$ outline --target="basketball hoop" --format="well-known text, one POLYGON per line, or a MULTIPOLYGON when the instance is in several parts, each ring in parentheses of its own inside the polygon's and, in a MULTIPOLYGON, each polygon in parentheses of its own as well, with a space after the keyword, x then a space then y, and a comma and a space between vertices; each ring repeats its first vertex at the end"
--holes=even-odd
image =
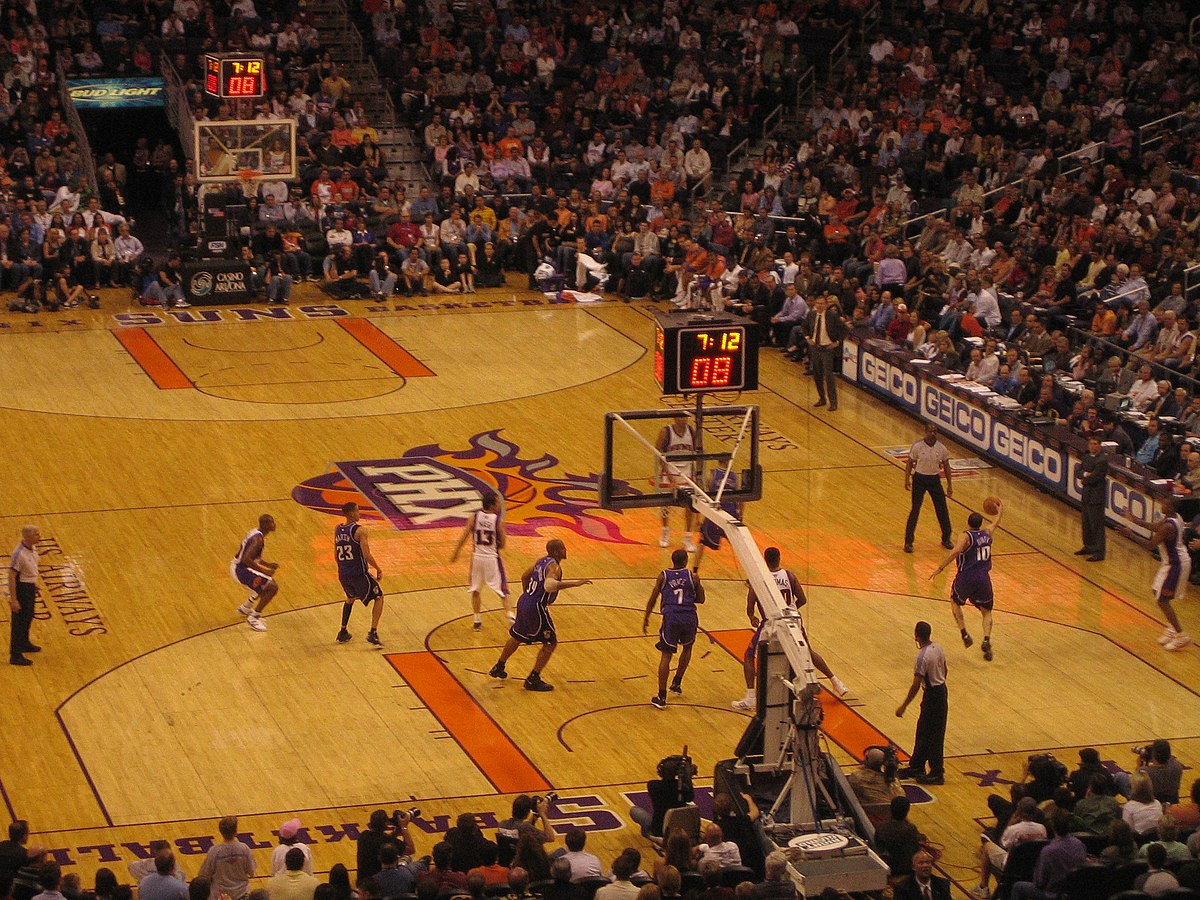
POLYGON ((237 177, 245 183, 248 183, 252 181, 260 174, 256 169, 244 168, 237 171, 237 177))

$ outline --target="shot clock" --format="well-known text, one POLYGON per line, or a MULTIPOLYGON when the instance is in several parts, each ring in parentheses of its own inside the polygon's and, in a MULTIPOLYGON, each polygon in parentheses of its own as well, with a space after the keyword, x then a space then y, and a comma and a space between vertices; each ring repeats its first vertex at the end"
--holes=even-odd
POLYGON ((657 319, 655 342, 655 376, 663 394, 684 394, 723 391, 755 390, 758 385, 758 326, 750 320, 734 317, 693 317, 685 322, 666 314, 657 319))
POLYGON ((228 53, 230 54, 206 54, 205 59, 205 92, 213 97, 236 99, 253 99, 260 98, 266 94, 264 57, 260 54, 228 53))

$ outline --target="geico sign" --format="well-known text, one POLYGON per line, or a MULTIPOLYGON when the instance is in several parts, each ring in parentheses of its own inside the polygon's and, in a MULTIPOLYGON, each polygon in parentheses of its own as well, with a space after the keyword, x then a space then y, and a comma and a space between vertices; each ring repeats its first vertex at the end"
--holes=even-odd
POLYGON ((893 366, 868 352, 861 355, 861 381, 911 406, 916 406, 918 398, 918 378, 898 367, 893 366))
POLYGON ((1047 447, 1037 439, 1010 428, 1002 422, 995 422, 993 429, 993 452, 1020 465, 1032 473, 1057 486, 1065 486, 1065 471, 1063 454, 1057 450, 1047 447))
POLYGON ((926 418, 942 424, 958 437, 985 451, 989 449, 989 437, 991 429, 991 417, 987 411, 967 403, 930 385, 924 385, 921 413, 926 418))
POLYGON ((1150 521, 1153 517, 1153 500, 1138 490, 1116 480, 1108 479, 1108 509, 1114 514, 1123 518, 1135 518, 1150 521))

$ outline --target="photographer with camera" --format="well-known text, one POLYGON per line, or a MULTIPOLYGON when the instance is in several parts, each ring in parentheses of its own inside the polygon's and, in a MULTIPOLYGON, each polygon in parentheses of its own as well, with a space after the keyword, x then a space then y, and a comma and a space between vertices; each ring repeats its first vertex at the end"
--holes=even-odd
POLYGON ((648 811, 640 807, 631 807, 630 818, 640 826, 644 836, 662 837, 663 819, 669 810, 689 805, 693 800, 692 778, 698 771, 688 755, 685 746, 683 754, 668 756, 660 761, 657 768, 658 779, 646 783, 653 810, 648 811))
MULTIPOLYGON (((1152 785, 1154 798, 1164 805, 1178 803, 1183 769, 1181 762, 1172 755, 1169 740, 1157 739, 1148 745, 1134 747, 1133 751, 1137 757, 1136 771, 1143 772, 1148 776, 1152 785)), ((1117 789, 1122 796, 1130 797, 1132 781, 1130 773, 1120 772, 1115 777, 1117 789)))
POLYGON ((1023 784, 1025 796, 1034 798, 1039 805, 1053 798, 1056 790, 1067 782, 1068 772, 1066 766, 1049 753, 1031 755, 1027 760, 1025 780, 1023 784))
POLYGON ((1097 749, 1090 747, 1080 749, 1079 754, 1080 763, 1078 768, 1070 773, 1068 782, 1076 801, 1082 800, 1088 793, 1094 778, 1100 775, 1113 789, 1108 793, 1115 793, 1115 787, 1112 776, 1102 764, 1097 749))
POLYGON ((407 811, 395 810, 390 817, 385 810, 378 809, 371 814, 367 829, 359 834, 357 841, 357 871, 359 880, 378 874, 382 867, 380 852, 385 844, 394 843, 398 845, 402 856, 412 856, 415 851, 415 846, 409 833, 408 826, 412 818, 420 812, 415 809, 407 811))
POLYGON ((894 747, 873 746, 867 749, 862 764, 848 775, 847 779, 859 802, 865 806, 880 806, 889 804, 892 798, 904 795, 904 790, 896 776, 898 762, 894 747))
POLYGON ((544 797, 522 794, 512 800, 511 817, 500 822, 497 827, 496 838, 499 863, 503 865, 511 865, 520 838, 523 834, 532 832, 540 836, 543 842, 553 842, 555 838, 554 833, 547 819, 550 804, 557 799, 557 794, 551 793, 544 797))

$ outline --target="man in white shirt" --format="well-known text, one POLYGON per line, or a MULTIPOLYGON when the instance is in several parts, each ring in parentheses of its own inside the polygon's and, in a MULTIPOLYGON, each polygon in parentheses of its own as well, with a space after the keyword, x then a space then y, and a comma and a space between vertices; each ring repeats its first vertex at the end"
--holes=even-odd
POLYGON ((560 857, 570 864, 571 872, 570 881, 577 882, 590 878, 604 877, 598 856, 584 850, 587 835, 582 829, 572 828, 565 836, 566 852, 560 857))
POLYGON ((990 276, 985 275, 980 277, 980 285, 975 297, 976 316, 983 322, 986 329, 995 329, 1001 325, 1002 317, 997 295, 990 276))
POLYGON ((594 900, 636 900, 640 888, 631 883, 630 878, 636 871, 637 864, 631 855, 623 853, 615 858, 612 865, 613 883, 600 887, 596 892, 594 900))
POLYGON ((701 863, 708 860, 714 860, 723 868, 742 865, 741 854, 737 844, 731 841, 726 841, 719 825, 712 821, 705 829, 703 842, 696 848, 700 851, 701 863))
POLYGON ((1003 873, 1009 852, 1019 843, 1026 840, 1043 840, 1047 838, 1046 827, 1034 820, 1038 814, 1037 802, 1031 797, 1024 797, 1019 802, 1007 826, 1002 833, 998 844, 985 835, 979 853, 981 866, 979 885, 971 891, 974 897, 989 897, 988 886, 991 875, 1003 873))
POLYGON ((691 148, 684 155, 684 161, 683 165, 689 188, 694 186, 708 176, 712 169, 711 158, 698 138, 692 141, 691 148))
POLYGON ((326 240, 331 251, 335 251, 339 246, 351 246, 353 242, 353 235, 351 231, 345 227, 345 223, 342 217, 338 216, 335 220, 334 226, 326 231, 326 240))
POLYGON ((878 65, 894 54, 894 45, 887 37, 882 35, 869 47, 869 54, 874 64, 878 65))
POLYGON ((1138 373, 1138 377, 1130 389, 1129 396, 1131 406, 1143 412, 1158 396, 1158 383, 1153 379, 1150 365, 1146 364, 1141 366, 1138 373))

